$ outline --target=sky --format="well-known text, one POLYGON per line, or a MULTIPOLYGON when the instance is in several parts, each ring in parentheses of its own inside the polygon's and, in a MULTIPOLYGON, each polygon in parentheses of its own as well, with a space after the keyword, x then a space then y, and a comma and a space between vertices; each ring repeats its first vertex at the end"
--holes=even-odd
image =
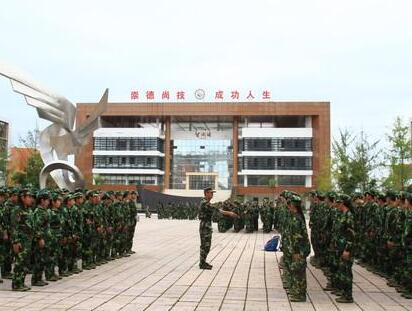
MULTIPOLYGON (((200 88, 211 94, 218 90, 243 92, 270 90, 272 100, 314 100, 331 101, 331 128, 333 137, 344 127, 355 133, 363 131, 373 140, 383 140, 398 115, 406 121, 411 119, 412 88, 412 0, 386 0, 310 0, 202 1, 185 0, 117 1, 87 0, 55 1, 49 0, 23 1, 3 1, 0 11, 0 62, 13 66, 47 87, 74 102, 97 102, 106 88, 110 89, 109 102, 129 102, 132 89, 140 91, 183 90, 191 94, 200 88)), ((39 119, 34 108, 27 106, 23 98, 11 90, 9 81, 0 76, 0 117, 11 122, 11 144, 18 145, 18 137, 37 127, 41 129, 50 124, 39 119)))

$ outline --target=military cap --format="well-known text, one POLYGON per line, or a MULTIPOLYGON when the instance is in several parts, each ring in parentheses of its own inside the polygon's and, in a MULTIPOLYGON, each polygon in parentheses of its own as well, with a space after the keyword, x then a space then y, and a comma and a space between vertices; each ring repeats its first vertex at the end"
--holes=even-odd
POLYGON ((38 199, 49 199, 50 197, 50 192, 47 190, 43 190, 45 189, 38 191, 36 197, 38 199))
POLYGON ((27 188, 22 188, 21 190, 20 188, 19 194, 18 192, 19 196, 33 196, 34 198, 35 194, 34 194, 31 189, 27 188))
POLYGON ((297 195, 292 195, 288 198, 288 202, 289 201, 293 204, 300 204, 301 202, 301 198, 297 195))
POLYGON ((352 199, 354 200, 362 198, 363 194, 362 196, 362 193, 358 192, 356 192, 352 195, 352 199))
POLYGON ((204 191, 203 189, 204 193, 211 192, 213 193, 217 192, 210 187, 206 187, 205 189, 204 187, 204 191))
POLYGON ((337 193, 334 191, 330 191, 326 193, 326 197, 330 199, 336 199, 337 197, 337 193))
POLYGON ((71 196, 75 199, 83 196, 83 193, 81 192, 76 192, 71 196))
POLYGON ((386 195, 386 197, 394 201, 395 201, 398 196, 398 193, 397 192, 392 190, 388 190, 385 195, 386 195))
MULTIPOLYGON (((9 193, 11 194, 9 195, 19 195, 20 191, 23 190, 23 189, 20 190, 19 188, 15 187, 11 189, 10 189, 9 193)), ((24 189, 28 189, 30 188, 25 187, 24 189)))
POLYGON ((56 192, 52 192, 54 193, 51 193, 50 198, 54 201, 58 200, 62 200, 62 198, 60 194, 61 193, 56 192))
POLYGON ((335 198, 335 202, 338 203, 342 203, 343 202, 342 199, 342 195, 344 194, 338 193, 337 193, 335 198))
POLYGON ((386 197, 384 193, 379 191, 378 190, 377 195, 378 199, 383 200, 385 200, 386 197))
POLYGON ((109 194, 107 192, 103 194, 102 199, 102 200, 106 200, 111 198, 109 194))
POLYGON ((8 193, 7 189, 5 187, 1 187, 0 190, 0 195, 3 195, 8 193))

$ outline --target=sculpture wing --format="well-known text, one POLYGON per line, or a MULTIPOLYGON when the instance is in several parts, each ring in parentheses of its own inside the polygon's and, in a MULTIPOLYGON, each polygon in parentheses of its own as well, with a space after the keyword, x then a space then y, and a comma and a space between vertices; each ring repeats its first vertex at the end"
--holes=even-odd
POLYGON ((64 97, 56 94, 39 85, 39 84, 32 81, 16 71, 16 70, 9 67, 4 64, 0 63, 0 75, 10 79, 13 91, 23 95, 28 105, 35 107, 38 113, 39 117, 60 125, 65 129, 70 132, 73 130, 76 111, 75 106, 68 100, 64 97))
POLYGON ((94 110, 88 117, 87 121, 77 127, 75 133, 76 131, 76 136, 78 137, 79 141, 84 142, 91 133, 100 127, 100 115, 104 113, 105 112, 107 108, 108 96, 108 89, 106 89, 102 97, 99 102, 96 106, 94 110))

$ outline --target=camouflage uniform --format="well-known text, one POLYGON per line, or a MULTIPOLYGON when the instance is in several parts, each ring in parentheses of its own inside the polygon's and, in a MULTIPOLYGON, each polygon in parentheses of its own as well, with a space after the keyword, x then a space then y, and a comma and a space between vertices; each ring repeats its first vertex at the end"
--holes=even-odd
MULTIPOLYGON (((70 217, 71 222, 71 226, 72 240, 69 246, 69 250, 70 254, 69 258, 68 267, 69 271, 74 273, 78 273, 82 271, 79 268, 77 263, 78 259, 81 259, 82 250, 83 230, 83 222, 84 224, 82 209, 80 205, 74 204, 69 210, 68 216, 70 217)), ((72 196, 75 199, 82 197, 82 193, 76 193, 72 196)))
MULTIPOLYGON (((289 277, 289 293, 291 297, 291 301, 306 301, 306 290, 307 286, 306 277, 306 259, 310 252, 310 245, 305 222, 304 215, 299 213, 292 213, 288 225, 288 232, 289 236, 287 245, 289 277)), ((292 198, 292 204, 300 204, 300 199, 292 198)))
POLYGON ((354 224, 354 219, 353 215, 351 211, 347 211, 345 212, 341 212, 336 220, 338 224, 338 229, 337 233, 336 246, 337 252, 339 256, 338 269, 336 279, 336 287, 340 294, 342 299, 347 300, 344 302, 349 302, 353 301, 352 294, 352 281, 353 277, 352 273, 353 257, 353 248, 355 239, 354 224), (341 256, 344 251, 350 252, 350 259, 345 259, 341 257, 341 256))
POLYGON ((33 213, 29 206, 23 206, 23 204, 19 204, 11 210, 11 233, 13 247, 19 244, 19 249, 18 253, 15 253, 15 263, 12 284, 13 290, 26 290, 30 289, 24 285, 25 276, 29 271, 32 250, 33 230, 33 213))
POLYGON ((84 230, 83 234, 82 255, 82 264, 84 269, 93 269, 96 267, 94 263, 95 262, 94 253, 94 247, 93 243, 95 243, 95 235, 94 215, 94 211, 93 207, 90 202, 86 202, 83 206, 84 223, 83 226, 84 230))
POLYGON ((18 189, 15 188, 10 191, 10 198, 4 203, 3 208, 3 219, 8 239, 4 241, 4 256, 3 263, 1 267, 2 277, 6 279, 12 279, 12 264, 13 260, 12 243, 12 238, 11 217, 12 211, 17 204, 17 196, 19 192, 18 189))
POLYGON ((199 214, 200 226, 199 224, 200 242, 200 266, 205 265, 206 263, 206 259, 211 247, 212 231, 212 216, 214 208, 211 205, 207 200, 203 198, 200 203, 199 214))
POLYGON ((48 211, 49 215, 48 215, 50 226, 50 233, 51 233, 47 242, 48 246, 47 248, 48 254, 48 261, 46 264, 45 276, 47 281, 57 281, 58 279, 55 273, 55 267, 58 266, 58 261, 61 256, 61 246, 60 242, 62 237, 62 220, 60 210, 52 207, 48 211))
MULTIPOLYGON (((42 280, 42 275, 45 270, 46 263, 50 261, 48 247, 49 249, 51 245, 48 244, 51 236, 49 224, 49 214, 48 209, 44 206, 38 205, 33 214, 34 223, 33 228, 34 226, 33 250, 32 248, 34 261, 33 263, 33 267, 32 286, 43 286, 48 284, 42 280), (45 246, 40 245, 41 241, 45 242, 45 246)), ((38 200, 50 198, 48 192, 45 191, 41 191, 38 195, 38 200)))

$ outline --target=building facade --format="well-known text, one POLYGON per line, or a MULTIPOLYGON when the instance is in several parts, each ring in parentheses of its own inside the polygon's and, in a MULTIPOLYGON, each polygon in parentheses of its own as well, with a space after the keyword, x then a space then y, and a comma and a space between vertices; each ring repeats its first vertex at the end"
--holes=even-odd
MULTIPOLYGON (((330 156, 330 106, 328 102, 252 102, 240 103, 227 102, 223 103, 112 103, 101 118, 102 127, 94 132, 89 144, 83 147, 76 157, 76 164, 82 171, 90 185, 99 176, 98 180, 106 187, 114 187, 119 189, 134 188, 138 185, 154 190, 178 194, 186 194, 211 186, 221 191, 234 191, 237 195, 252 196, 266 196, 287 189, 304 192, 316 187, 316 178, 330 156)), ((93 110, 94 103, 80 103, 77 110, 77 123, 82 124, 93 110)))

